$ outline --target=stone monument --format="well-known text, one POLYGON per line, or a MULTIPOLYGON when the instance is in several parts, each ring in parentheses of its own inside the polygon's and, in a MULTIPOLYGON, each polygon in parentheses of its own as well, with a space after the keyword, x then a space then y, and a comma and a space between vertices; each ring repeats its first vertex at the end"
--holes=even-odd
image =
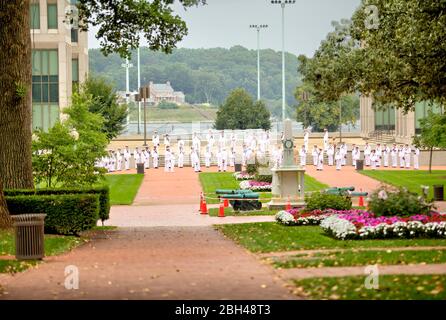
POLYGON ((289 199, 292 207, 300 207, 305 205, 304 198, 304 187, 305 169, 295 163, 294 158, 294 142, 292 130, 292 122, 289 118, 284 121, 283 161, 280 167, 271 169, 273 178, 272 183, 272 199, 268 204, 268 209, 283 209, 287 204, 289 199))

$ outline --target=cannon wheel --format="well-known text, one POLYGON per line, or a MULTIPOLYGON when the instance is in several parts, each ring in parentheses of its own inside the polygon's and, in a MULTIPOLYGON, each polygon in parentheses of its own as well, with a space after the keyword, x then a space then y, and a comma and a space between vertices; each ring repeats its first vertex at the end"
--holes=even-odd
POLYGON ((262 208, 262 203, 259 201, 255 201, 257 202, 254 202, 255 209, 257 210, 261 210, 262 208))

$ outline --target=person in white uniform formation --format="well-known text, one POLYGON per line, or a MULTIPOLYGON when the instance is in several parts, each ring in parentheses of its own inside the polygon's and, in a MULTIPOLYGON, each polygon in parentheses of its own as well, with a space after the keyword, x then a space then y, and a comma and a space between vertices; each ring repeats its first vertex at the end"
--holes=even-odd
POLYGON ((328 130, 326 127, 324 130, 323 142, 324 144, 324 151, 327 151, 329 146, 329 135, 328 130))
POLYGON ((334 164, 334 157, 335 151, 334 147, 330 142, 326 151, 328 158, 328 164, 329 166, 333 166, 334 164))
POLYGON ((152 159, 153 167, 156 169, 158 169, 159 165, 159 158, 158 147, 156 146, 154 146, 152 153, 152 159))
POLYGON ((312 152, 313 161, 313 165, 316 166, 318 165, 318 157, 319 153, 317 145, 314 145, 312 152))
POLYGON ((322 148, 319 148, 317 152, 317 162, 318 160, 317 166, 317 170, 319 171, 323 171, 324 163, 324 152, 322 148))
POLYGON ((336 151, 335 156, 336 170, 339 171, 341 170, 342 166, 342 154, 340 148, 338 147, 336 151))
POLYGON ((157 146, 155 147, 159 147, 159 145, 160 139, 157 131, 154 131, 154 134, 152 138, 152 142, 154 147, 157 146))
POLYGON ((300 160, 300 165, 301 167, 305 167, 306 165, 306 150, 304 145, 303 144, 299 152, 300 160))
POLYGON ((364 149, 364 161, 366 166, 370 166, 370 160, 371 148, 368 143, 366 143, 364 149))

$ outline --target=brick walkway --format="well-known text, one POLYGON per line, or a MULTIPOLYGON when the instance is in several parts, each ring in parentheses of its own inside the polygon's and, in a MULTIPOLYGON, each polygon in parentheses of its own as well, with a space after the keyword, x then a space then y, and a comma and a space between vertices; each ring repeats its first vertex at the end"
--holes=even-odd
POLYGON ((179 299, 184 300, 193 299, 294 299, 282 280, 276 276, 270 267, 259 262, 254 255, 250 254, 210 227, 179 227, 163 228, 154 227, 150 228, 121 228, 116 231, 101 233, 89 243, 65 255, 47 258, 44 264, 12 277, 0 278, 0 282, 5 289, 0 299, 179 299), (74 265, 78 267, 80 281, 78 290, 67 290, 64 286, 64 270, 67 265, 74 265))
POLYGON ((241 217, 211 218, 197 213, 199 196, 201 190, 197 175, 189 167, 175 173, 167 174, 161 169, 148 171, 137 197, 137 206, 117 206, 112 208, 111 218, 106 225, 120 225, 119 229, 115 231, 99 232, 89 243, 61 256, 45 258, 45 263, 14 276, 6 275, 0 276, 1 299, 179 299, 183 300, 210 299, 297 299, 291 293, 287 283, 277 276, 271 267, 215 230, 211 225, 218 223, 236 223, 260 221, 272 221, 274 217, 241 217), (79 269, 80 285, 79 290, 67 290, 64 286, 64 272, 67 265, 74 265, 79 269))

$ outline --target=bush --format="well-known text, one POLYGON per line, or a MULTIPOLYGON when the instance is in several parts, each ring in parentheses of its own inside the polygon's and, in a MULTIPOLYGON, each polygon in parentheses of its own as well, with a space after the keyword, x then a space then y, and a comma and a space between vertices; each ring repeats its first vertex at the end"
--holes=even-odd
POLYGON ((256 159, 255 163, 250 163, 246 165, 246 172, 250 175, 257 175, 258 173, 259 168, 259 164, 256 159))
POLYGON ((263 175, 257 174, 255 177, 255 181, 263 182, 272 183, 272 175, 263 175))
POLYGON ((432 210, 433 206, 432 204, 426 202, 424 198, 415 193, 409 191, 403 188, 396 189, 387 187, 381 187, 373 192, 370 196, 368 204, 369 210, 373 212, 377 216, 409 216, 421 214, 427 214, 432 210))
POLYGON ((351 209, 352 205, 351 198, 347 195, 339 195, 329 194, 321 192, 316 192, 310 196, 305 198, 306 203, 305 212, 310 212, 316 210, 324 210, 328 209, 339 210, 347 210, 351 209))
POLYGON ((15 196, 46 195, 58 195, 81 194, 90 194, 99 195, 99 202, 100 206, 99 213, 99 218, 104 221, 109 219, 110 205, 110 191, 108 186, 99 186, 101 187, 79 188, 59 188, 55 189, 51 188, 37 189, 10 189, 4 190, 5 196, 15 196))
POLYGON ((79 235, 80 231, 88 230, 96 226, 99 213, 99 195, 89 194, 72 194, 70 195, 34 195, 12 196, 7 196, 6 201, 9 212, 13 215, 29 213, 43 213, 47 214, 45 221, 45 233, 52 233, 64 235, 71 235, 69 234, 79 235))
POLYGON ((174 103, 166 101, 165 102, 164 100, 160 102, 157 107, 160 109, 177 109, 180 107, 175 103, 174 103))

